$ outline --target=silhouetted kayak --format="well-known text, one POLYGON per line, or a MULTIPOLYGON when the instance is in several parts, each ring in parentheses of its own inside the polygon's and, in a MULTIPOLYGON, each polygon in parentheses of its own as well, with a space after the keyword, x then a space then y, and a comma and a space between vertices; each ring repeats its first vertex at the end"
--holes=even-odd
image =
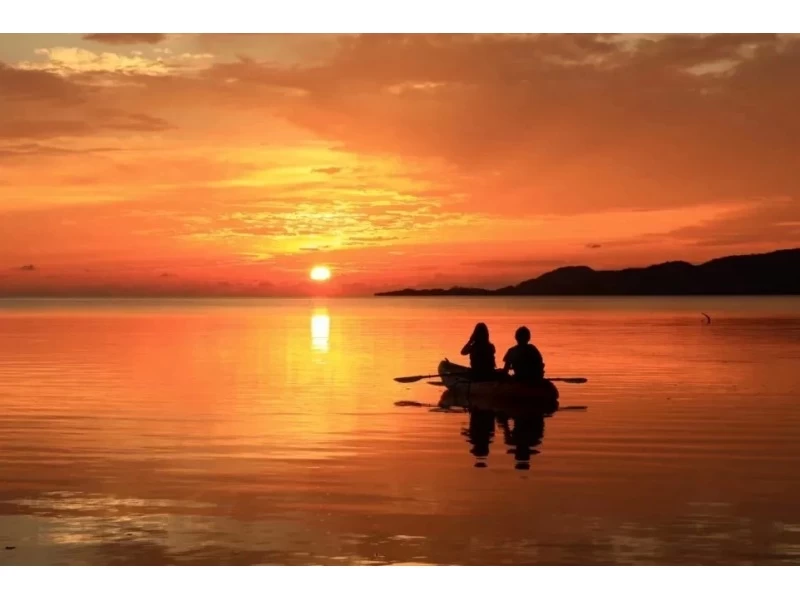
POLYGON ((457 405, 467 405, 482 409, 497 410, 517 409, 521 408, 545 412, 557 410, 559 394, 557 387, 548 379, 536 384, 527 384, 516 382, 510 377, 486 381, 473 380, 470 368, 445 360, 439 363, 438 373, 447 389, 447 399, 457 405))

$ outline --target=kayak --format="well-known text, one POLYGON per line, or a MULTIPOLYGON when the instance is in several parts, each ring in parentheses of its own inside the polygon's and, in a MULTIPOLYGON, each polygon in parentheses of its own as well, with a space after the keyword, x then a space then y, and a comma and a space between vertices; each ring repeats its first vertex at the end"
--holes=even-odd
POLYGON ((531 384, 517 382, 511 377, 502 377, 498 373, 498 379, 485 381, 472 381, 470 368, 445 360, 439 363, 438 372, 443 383, 447 388, 443 399, 452 404, 490 410, 516 410, 520 408, 544 412, 555 411, 558 407, 559 392, 556 386, 549 380, 544 380, 539 383, 531 384))

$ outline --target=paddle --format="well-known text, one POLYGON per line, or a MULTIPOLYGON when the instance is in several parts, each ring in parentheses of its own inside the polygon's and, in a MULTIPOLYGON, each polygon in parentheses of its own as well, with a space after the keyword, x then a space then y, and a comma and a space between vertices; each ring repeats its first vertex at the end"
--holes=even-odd
MULTIPOLYGON (((463 406, 458 406, 444 407, 440 405, 435 405, 428 403, 424 403, 413 401, 398 401, 393 404, 398 407, 425 407, 432 408, 432 410, 440 410, 453 412, 453 408, 460 408, 463 410, 467 408, 463 406)), ((561 406, 555 411, 557 412, 570 410, 571 411, 584 411, 588 410, 588 406, 580 405, 570 405, 566 406, 561 406)))
MULTIPOLYGON (((394 378, 395 381, 401 383, 411 383, 430 378, 440 377, 440 374, 431 374, 427 375, 411 376, 394 378)), ((578 384, 586 383, 589 379, 581 377, 574 377, 572 378, 548 378, 546 379, 552 382, 560 382, 578 384)), ((458 374, 448 374, 448 376, 453 376, 460 377, 458 374)))
POLYGON ((430 375, 419 375, 417 376, 399 377, 393 379, 397 382, 404 383, 411 383, 419 381, 423 379, 430 378, 439 377, 441 374, 432 374, 430 375))

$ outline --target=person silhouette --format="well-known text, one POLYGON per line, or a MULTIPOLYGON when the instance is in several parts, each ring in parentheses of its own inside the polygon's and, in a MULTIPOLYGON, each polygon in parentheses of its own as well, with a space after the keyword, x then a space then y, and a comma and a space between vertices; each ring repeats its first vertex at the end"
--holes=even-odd
POLYGON ((495 346, 490 342, 489 329, 485 323, 479 322, 475 327, 468 341, 461 350, 461 355, 469 356, 470 360, 471 375, 472 379, 477 381, 494 379, 496 373, 495 346))
POLYGON ((514 333, 517 344, 509 349, 503 358, 504 364, 503 373, 507 375, 513 369, 513 378, 518 381, 529 383, 535 383, 543 381, 545 365, 540 351, 530 342, 531 336, 530 330, 523 325, 514 333))

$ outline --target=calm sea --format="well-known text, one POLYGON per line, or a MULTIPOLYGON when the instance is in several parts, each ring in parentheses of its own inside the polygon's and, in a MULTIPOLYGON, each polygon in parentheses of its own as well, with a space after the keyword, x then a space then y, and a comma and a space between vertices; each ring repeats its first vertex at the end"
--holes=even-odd
POLYGON ((379 298, 338 300, 145 300, 0 301, 0 564, 800 564, 800 298, 584 299, 471 298, 465 299, 379 298), (394 405, 400 400, 436 404, 442 389, 420 382, 402 386, 392 377, 434 373, 441 357, 462 361, 458 353, 477 321, 487 322, 500 355, 512 344, 514 328, 526 323, 545 358, 548 376, 587 376, 587 385, 560 385, 562 406, 586 406, 588 410, 565 410, 539 422, 513 421, 505 428, 492 419, 394 405))

